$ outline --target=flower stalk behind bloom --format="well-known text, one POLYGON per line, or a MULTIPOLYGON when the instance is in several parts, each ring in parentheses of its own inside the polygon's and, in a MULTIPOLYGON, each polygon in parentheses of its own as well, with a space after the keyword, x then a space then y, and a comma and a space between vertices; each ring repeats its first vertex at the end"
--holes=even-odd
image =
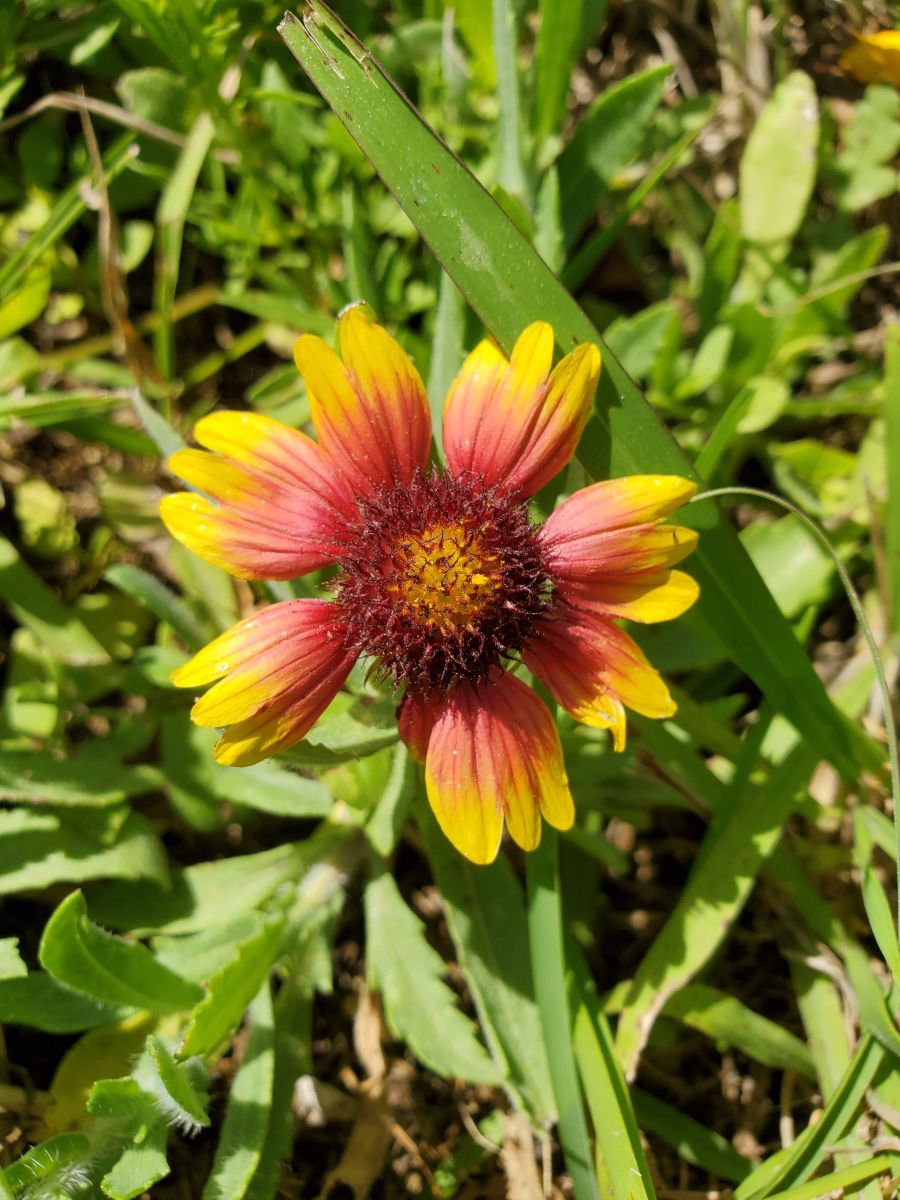
POLYGON ((696 489, 688 480, 653 475, 598 483, 573 494, 539 527, 528 516, 527 499, 569 463, 590 411, 601 362, 595 345, 579 346, 553 367, 553 329, 540 321, 524 331, 508 360, 492 342, 482 342, 465 360, 444 409, 445 472, 429 466, 431 421, 422 379, 406 354, 361 305, 344 311, 338 324, 340 355, 312 335, 299 338, 295 358, 307 384, 316 439, 255 414, 219 412, 197 423, 196 438, 206 451, 179 451, 169 465, 210 499, 187 492, 165 498, 161 513, 173 534, 197 553, 243 579, 288 579, 333 563, 337 568, 329 599, 282 601, 238 623, 173 674, 175 684, 192 688, 214 683, 191 710, 196 723, 225 727, 215 757, 233 766, 253 763, 302 739, 343 685, 357 656, 369 660, 402 694, 397 725, 414 758, 424 763, 428 799, 445 834, 470 860, 483 864, 495 858, 504 828, 527 851, 539 843, 542 818, 561 830, 573 824, 574 809, 555 723, 543 700, 508 669, 521 660, 579 722, 611 730, 616 750, 625 746, 625 708, 658 718, 676 711, 665 684, 617 620, 660 621, 680 615, 698 596, 692 577, 673 569, 696 545, 693 531, 663 523, 696 489))

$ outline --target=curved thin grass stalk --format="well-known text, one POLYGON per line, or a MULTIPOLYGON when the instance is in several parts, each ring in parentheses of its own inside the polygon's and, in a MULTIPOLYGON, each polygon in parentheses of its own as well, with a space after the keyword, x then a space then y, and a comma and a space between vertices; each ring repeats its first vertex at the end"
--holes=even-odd
POLYGON ((897 731, 892 714, 891 696, 880 650, 858 593, 848 573, 823 529, 797 506, 777 495, 762 489, 735 485, 700 492, 690 503, 721 497, 753 497, 772 502, 798 517, 816 538, 832 559, 871 654, 878 684, 884 719, 890 765, 893 817, 897 855, 898 897, 898 927, 900 927, 900 754, 897 731))

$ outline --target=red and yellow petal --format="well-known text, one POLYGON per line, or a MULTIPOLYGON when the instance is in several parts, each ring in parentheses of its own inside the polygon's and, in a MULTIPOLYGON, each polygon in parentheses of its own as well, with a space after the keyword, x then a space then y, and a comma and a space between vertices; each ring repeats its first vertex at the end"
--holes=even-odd
POLYGON ((900 29, 882 30, 870 35, 859 36, 856 40, 840 57, 839 65, 862 83, 886 82, 900 88, 900 29))
POLYGON ((505 822, 514 841, 528 851, 539 845, 542 817, 559 830, 570 828, 575 816, 557 730, 547 707, 530 688, 510 674, 496 670, 485 684, 460 683, 445 699, 433 727, 426 757, 426 789, 431 806, 445 835, 465 857, 478 864, 490 863, 496 856, 505 822))
POLYGON ((160 515, 173 535, 194 552, 237 577, 252 579, 291 579, 335 561, 344 546, 348 527, 359 520, 359 512, 349 487, 317 445, 304 434, 258 414, 221 411, 202 419, 194 429, 198 441, 217 453, 188 449, 175 453, 169 461, 171 471, 218 502, 215 506, 205 497, 185 492, 163 498, 160 515))
POLYGON ((652 718, 665 718, 674 714, 676 707, 663 680, 631 637, 604 615, 592 610, 561 604, 540 624, 538 635, 524 648, 522 657, 527 666, 549 689, 557 701, 579 721, 589 726, 613 729, 615 749, 623 749, 625 742, 624 706, 652 718))
POLYGON ((551 371, 554 338, 551 326, 539 321, 523 331, 508 361, 491 342, 482 342, 465 361, 449 393, 444 414, 444 447, 449 468, 455 473, 471 472, 516 500, 527 498, 555 476, 570 461, 588 417, 601 365, 600 353, 592 343, 579 346, 551 371))
POLYGON ((346 648, 346 626, 334 604, 319 600, 298 599, 275 604, 245 619, 221 635, 173 673, 172 680, 179 687, 196 687, 218 680, 194 705, 190 716, 196 724, 208 727, 227 727, 215 750, 218 762, 245 767, 300 741, 341 688, 357 656, 346 648))
POLYGON ((578 491, 555 510, 541 528, 539 537, 547 552, 554 578, 563 586, 601 582, 606 578, 667 570, 691 553, 697 542, 697 533, 687 528, 657 523, 673 512, 697 491, 692 481, 672 476, 636 476, 596 484, 578 491))
POLYGON ((341 357, 317 336, 303 335, 295 345, 295 361, 307 385, 318 442, 338 466, 356 494, 366 496, 376 487, 408 482, 428 464, 432 435, 429 405, 421 377, 406 353, 386 331, 374 321, 364 306, 356 306, 344 311, 338 323, 341 357))
POLYGON ((699 596, 699 586, 693 578, 684 572, 667 570, 643 572, 631 575, 602 577, 585 583, 567 583, 559 589, 561 594, 575 606, 594 610, 606 616, 642 623, 657 623, 677 618, 690 608, 699 596))
POLYGON ((401 738, 406 745, 414 761, 421 763, 425 762, 432 731, 443 701, 443 693, 436 689, 412 685, 407 690, 397 709, 398 731, 401 738))

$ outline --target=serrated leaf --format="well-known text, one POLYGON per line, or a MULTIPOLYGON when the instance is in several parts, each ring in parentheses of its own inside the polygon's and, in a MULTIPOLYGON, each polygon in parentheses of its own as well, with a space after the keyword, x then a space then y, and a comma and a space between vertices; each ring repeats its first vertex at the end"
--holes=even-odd
POLYGON ((194 1010, 179 1052, 179 1058, 208 1054, 221 1045, 239 1024, 246 1009, 268 975, 281 949, 284 920, 280 915, 266 918, 257 934, 237 946, 235 955, 209 982, 207 996, 194 1010))
POLYGON ((163 966, 146 947, 136 942, 127 942, 105 931, 89 920, 83 893, 74 891, 57 909, 44 928, 39 950, 40 963, 55 978, 66 986, 110 1004, 122 1004, 157 1012, 176 1012, 193 1007, 203 996, 202 989, 163 966))
POLYGON ((164 1119, 160 1119, 147 1130, 142 1140, 126 1148, 115 1164, 101 1179, 101 1190, 113 1200, 131 1200, 149 1191, 151 1187, 170 1173, 166 1150, 170 1128, 164 1119))
POLYGON ((370 986, 381 992, 388 1024, 394 1034, 407 1043, 421 1063, 443 1075, 462 1078, 472 1082, 494 1084, 500 1081, 499 1069, 478 1040, 474 1024, 457 1007, 455 995, 442 978, 446 969, 443 960, 427 942, 423 925, 405 904, 391 875, 384 872, 369 881, 365 893, 367 973, 370 986))
POLYGON ((232 1085, 213 1165, 202 1195, 202 1200, 242 1200, 254 1178, 267 1137, 272 1103, 275 1066, 275 1036, 273 1007, 269 986, 266 981, 249 1008, 250 1034, 239 1069, 232 1085))
POLYGON ((206 1112, 206 1093, 200 1086, 201 1079, 205 1085, 205 1073, 199 1060, 194 1058, 178 1062, 166 1043, 156 1035, 152 1035, 147 1039, 146 1050, 154 1068, 156 1078, 150 1083, 157 1102, 169 1122, 187 1134, 193 1134, 209 1124, 209 1118, 206 1112), (155 1086, 158 1079, 159 1087, 155 1086))

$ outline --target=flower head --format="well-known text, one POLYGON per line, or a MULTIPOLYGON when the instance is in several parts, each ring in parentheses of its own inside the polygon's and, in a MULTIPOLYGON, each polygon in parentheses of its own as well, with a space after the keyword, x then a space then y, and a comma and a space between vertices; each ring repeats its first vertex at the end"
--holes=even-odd
POLYGON ((880 82, 888 83, 900 88, 900 30, 883 30, 871 35, 859 36, 851 46, 841 55, 840 66, 864 84, 880 82))
POLYGON ((399 733, 425 769, 428 799, 446 836, 472 861, 485 864, 496 856, 504 827, 525 850, 538 846, 542 818, 561 830, 572 825, 574 811, 555 722, 543 700, 509 669, 521 661, 578 721, 612 731, 615 749, 625 746, 625 707, 655 718, 676 711, 666 686, 617 619, 650 622, 676 617, 696 599, 692 578, 672 568, 697 542, 692 530, 661 523, 695 492, 693 483, 671 476, 639 476, 593 484, 565 500, 542 526, 531 522, 526 501, 570 461, 586 421, 601 367, 594 345, 579 346, 554 367, 551 326, 537 322, 522 333, 509 360, 487 340, 470 353, 451 389, 444 412, 445 471, 430 465, 431 425, 425 388, 411 360, 361 305, 338 319, 340 355, 312 335, 299 338, 295 358, 308 387, 316 439, 255 413, 219 412, 200 420, 194 433, 203 450, 181 450, 170 459, 171 470, 206 495, 182 493, 164 498, 161 512, 171 532, 189 548, 238 577, 255 580, 288 579, 336 563, 329 597, 278 602, 236 624, 172 675, 178 686, 214 685, 193 705, 194 722, 224 728, 215 756, 229 765, 248 765, 302 740, 340 689, 358 657, 369 660, 402 695, 398 712, 399 733))

